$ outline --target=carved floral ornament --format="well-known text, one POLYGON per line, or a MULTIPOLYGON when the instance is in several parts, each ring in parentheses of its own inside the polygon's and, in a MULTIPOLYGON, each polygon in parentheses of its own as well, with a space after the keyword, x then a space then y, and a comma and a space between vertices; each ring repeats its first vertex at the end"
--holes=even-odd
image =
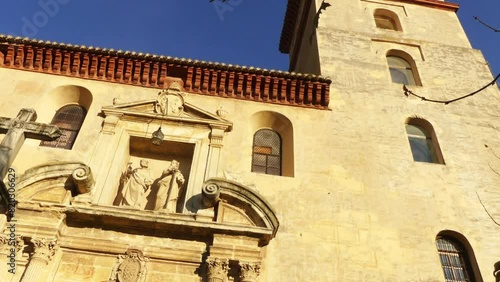
POLYGON ((209 258, 206 260, 207 272, 207 277, 209 282, 213 282, 226 281, 228 273, 229 267, 229 262, 227 259, 209 258))
POLYGON ((3 235, 5 236, 0 236, 0 254, 2 250, 3 251, 9 251, 14 245, 15 247, 16 254, 24 248, 24 241, 22 236, 10 237, 3 235))
POLYGON ((48 263, 52 258, 55 254, 57 246, 57 240, 53 239, 39 238, 32 238, 31 241, 33 243, 34 247, 34 252, 32 258, 32 260, 37 258, 42 260, 48 263))
POLYGON ((246 262, 241 262, 240 260, 239 264, 240 268, 240 281, 243 282, 256 282, 260 273, 260 263, 246 262))

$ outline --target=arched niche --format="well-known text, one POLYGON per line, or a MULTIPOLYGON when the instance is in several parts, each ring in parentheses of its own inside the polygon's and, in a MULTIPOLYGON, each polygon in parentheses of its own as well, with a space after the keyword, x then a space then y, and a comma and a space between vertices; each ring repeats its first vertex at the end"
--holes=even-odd
POLYGON ((294 177, 294 141, 293 126, 290 120, 285 116, 283 114, 271 111, 262 111, 254 114, 250 119, 250 128, 253 136, 258 130, 268 128, 273 130, 280 135, 282 143, 282 176, 294 177))
POLYGON ((86 88, 81 86, 73 85, 64 85, 58 87, 43 95, 43 96, 39 102, 35 107, 38 117, 38 121, 43 122, 50 122, 57 110, 66 105, 72 104, 76 104, 84 107, 87 112, 88 112, 93 100, 93 97, 90 91, 86 88))

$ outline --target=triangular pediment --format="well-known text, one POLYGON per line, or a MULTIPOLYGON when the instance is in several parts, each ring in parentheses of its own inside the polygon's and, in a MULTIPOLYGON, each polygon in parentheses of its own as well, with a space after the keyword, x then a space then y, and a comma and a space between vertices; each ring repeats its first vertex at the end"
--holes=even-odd
POLYGON ((145 118, 149 119, 164 120, 181 122, 191 124, 203 124, 212 126, 216 125, 225 128, 225 131, 230 131, 233 123, 223 118, 224 114, 224 110, 218 110, 217 113, 213 113, 189 103, 185 101, 184 96, 180 91, 169 89, 159 92, 157 99, 152 99, 121 103, 117 101, 112 105, 103 107, 102 110, 105 116, 111 115, 118 116, 122 119, 126 118, 127 120, 134 119, 140 120, 145 118))

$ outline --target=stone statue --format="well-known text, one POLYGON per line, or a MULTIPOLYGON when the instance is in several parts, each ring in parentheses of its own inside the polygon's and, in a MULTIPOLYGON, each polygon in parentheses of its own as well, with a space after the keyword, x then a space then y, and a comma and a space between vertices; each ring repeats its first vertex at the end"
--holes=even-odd
POLYGON ((170 167, 163 171, 162 175, 159 179, 158 184, 158 191, 156 200, 154 210, 164 210, 175 213, 178 199, 181 194, 181 191, 185 180, 182 174, 179 169, 179 162, 176 160, 172 160, 170 167))
POLYGON ((153 179, 150 171, 148 167, 149 163, 147 160, 143 159, 140 162, 140 167, 133 170, 130 163, 125 177, 124 184, 122 191, 123 198, 119 206, 129 206, 140 209, 144 209, 147 203, 147 197, 151 191, 150 188, 153 183, 153 179))

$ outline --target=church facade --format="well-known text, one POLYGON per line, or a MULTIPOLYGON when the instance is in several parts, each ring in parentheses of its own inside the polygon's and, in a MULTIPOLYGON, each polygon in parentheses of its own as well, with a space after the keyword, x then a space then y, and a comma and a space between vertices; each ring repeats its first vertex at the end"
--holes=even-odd
POLYGON ((173 281, 246 282, 269 281, 500 281, 500 191, 500 126, 497 121, 499 89, 494 85, 466 98, 456 99, 487 85, 494 79, 480 51, 472 48, 455 14, 459 5, 439 0, 289 0, 279 47, 281 52, 290 54, 290 72, 286 72, 197 61, 124 51, 0 36, 0 111, 2 194, 0 225, 0 277, 6 281, 173 281))

